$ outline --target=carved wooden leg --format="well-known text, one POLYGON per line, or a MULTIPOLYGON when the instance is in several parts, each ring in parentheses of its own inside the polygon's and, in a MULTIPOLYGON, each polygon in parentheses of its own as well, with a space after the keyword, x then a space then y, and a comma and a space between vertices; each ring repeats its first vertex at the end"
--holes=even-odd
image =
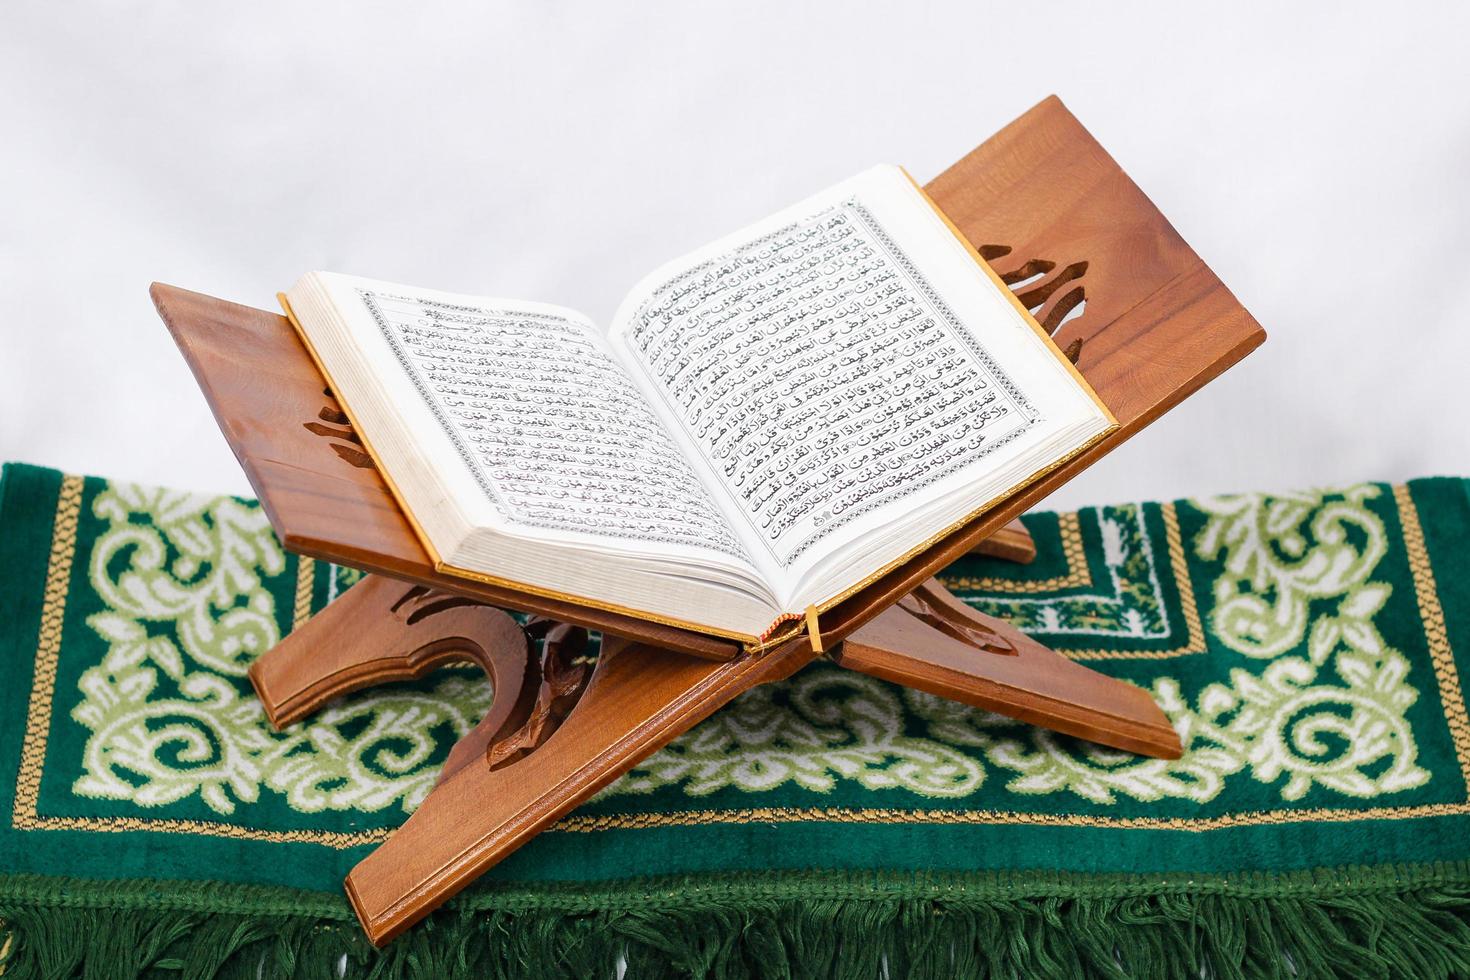
POLYGON ((1036 545, 1030 533, 1019 520, 1013 520, 972 549, 972 553, 984 555, 1023 564, 1030 564, 1037 555, 1036 545))
MULTIPOLYGON (((509 616, 491 606, 371 574, 254 663, 248 673, 273 727, 282 728, 315 712, 329 699, 384 683, 418 678, 440 665, 459 659, 475 659, 490 674, 498 692, 506 684, 519 683, 515 665, 528 657, 524 636, 509 616)), ((975 552, 1027 564, 1037 555, 1034 541, 1021 523, 1015 520, 975 548, 975 552)), ((568 642, 570 626, 562 626, 555 642, 568 642)), ((512 698, 496 696, 496 703, 503 706, 512 698)))
POLYGON ((380 684, 418 678, 440 665, 458 660, 474 660, 487 671, 497 692, 492 717, 516 703, 530 666, 527 633, 506 613, 481 603, 377 576, 368 576, 255 662, 248 673, 271 723, 279 729, 315 712, 329 699, 380 684))
POLYGON ((490 744, 486 764, 466 764, 447 777, 389 839, 354 868, 347 878, 346 891, 371 941, 380 945, 389 941, 522 844, 738 694, 758 684, 784 677, 816 656, 807 645, 795 642, 763 656, 749 655, 721 664, 646 645, 606 638, 594 672, 575 708, 556 727, 554 718, 531 715, 526 724, 537 727, 532 737, 519 730, 498 736, 490 744))
POLYGON ((547 739, 575 706, 593 674, 593 660, 587 656, 588 632, 582 628, 538 617, 528 623, 522 638, 542 639, 545 650, 539 659, 528 652, 517 687, 495 688, 492 708, 483 720, 452 747, 437 781, 437 786, 466 765, 482 761, 495 769, 531 752, 547 739))
POLYGON ((1125 750, 1156 757, 1177 758, 1182 754, 1180 739, 1161 710, 1143 689, 1095 672, 1052 651, 1003 621, 975 612, 932 579, 845 639, 832 657, 843 666, 1044 727, 1125 750))
MULTIPOLYGON (((329 698, 387 681, 418 677, 440 663, 467 658, 480 663, 492 677, 496 695, 487 718, 452 749, 436 788, 403 826, 347 876, 346 891, 371 941, 385 944, 522 844, 738 694, 756 685, 784 677, 817 656, 803 640, 722 664, 608 637, 594 668, 585 653, 586 632, 563 624, 535 620, 524 630, 505 614, 476 602, 370 576, 255 664, 250 673, 273 722, 284 725, 313 711, 329 698), (537 657, 532 637, 544 639, 544 653, 537 657)), ((1117 747, 1155 755, 1178 756, 1179 740, 1145 692, 1072 663, 998 621, 973 612, 931 581, 845 641, 833 657, 845 666, 1117 747)))

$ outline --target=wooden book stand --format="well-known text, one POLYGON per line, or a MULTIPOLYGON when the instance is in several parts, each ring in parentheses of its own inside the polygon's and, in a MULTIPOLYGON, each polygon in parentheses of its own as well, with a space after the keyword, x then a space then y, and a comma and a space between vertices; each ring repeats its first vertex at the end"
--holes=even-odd
POLYGON ((822 654, 849 668, 1114 747, 1172 758, 1182 749, 1166 718, 1143 690, 1086 669, 952 598, 931 576, 971 548, 1025 560, 1030 539, 1007 523, 1263 342, 1264 332, 1109 156, 1054 97, 1025 114, 928 185, 928 192, 1072 358, 1121 423, 1121 430, 822 616, 819 632, 755 653, 730 641, 601 610, 438 573, 289 323, 281 316, 155 283, 152 295, 284 544, 295 552, 375 572, 257 661, 250 674, 270 719, 278 728, 308 715, 332 698, 388 681, 419 677, 439 664, 470 657, 492 676, 495 700, 488 716, 455 746, 432 793, 400 829, 349 873, 345 888, 372 942, 388 942, 520 845, 744 690, 787 676, 822 654), (595 664, 581 654, 589 628, 606 634, 595 664), (524 629, 497 606, 536 614, 524 629))

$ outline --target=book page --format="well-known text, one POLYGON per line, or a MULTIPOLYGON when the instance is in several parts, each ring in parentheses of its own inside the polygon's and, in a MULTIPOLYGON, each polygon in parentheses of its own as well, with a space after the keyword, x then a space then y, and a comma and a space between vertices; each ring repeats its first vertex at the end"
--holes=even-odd
MULTIPOLYGON (((1029 328, 897 168, 877 168, 654 274, 630 296, 613 323, 612 339, 726 491, 733 518, 763 563, 796 577, 822 557, 884 527, 897 514, 936 500, 992 468, 1001 467, 1055 430, 1046 424, 1080 410, 1079 399, 1058 392, 1066 372, 1029 328)), ((914 544, 897 534, 892 547, 873 541, 879 553, 914 544)))
POLYGON ((417 454, 430 458, 458 490, 453 498, 481 502, 495 513, 484 522, 534 530, 548 538, 614 540, 633 552, 661 552, 662 546, 716 552, 744 565, 744 548, 646 401, 610 355, 599 332, 579 313, 541 304, 482 300, 330 275, 333 305, 358 321, 352 333, 374 362, 388 365, 373 377, 393 389, 388 398, 358 398, 361 405, 390 404, 406 417, 417 454), (459 465, 438 463, 448 457, 459 465))

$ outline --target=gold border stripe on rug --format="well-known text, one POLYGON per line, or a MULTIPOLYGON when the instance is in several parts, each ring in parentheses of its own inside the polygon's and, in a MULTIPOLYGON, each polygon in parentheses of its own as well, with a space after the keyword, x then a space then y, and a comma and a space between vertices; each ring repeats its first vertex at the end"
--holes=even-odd
POLYGON ((1400 516, 1410 568, 1426 639, 1439 687, 1440 699, 1453 740, 1462 776, 1470 791, 1470 723, 1448 635, 1446 623, 1417 510, 1407 485, 1395 485, 1393 491, 1400 516))
POLYGON ((700 825, 817 822, 848 824, 1006 825, 1164 830, 1200 832, 1243 827, 1315 822, 1349 822, 1379 819, 1413 819, 1470 814, 1470 802, 1356 809, 1330 808, 1241 812, 1209 818, 1108 817, 1076 814, 987 810, 933 810, 885 808, 760 808, 604 815, 570 815, 547 830, 584 833, 621 829, 648 829, 700 825))
POLYGON ((1057 514, 1059 535, 1066 562, 1066 571, 1062 576, 1033 580, 1019 580, 996 577, 973 578, 940 574, 941 581, 951 590, 968 590, 1016 594, 1049 592, 1064 589, 1090 586, 1092 582, 1077 512, 1057 514))
POLYGON ((144 832, 187 834, 274 843, 313 843, 341 850, 362 845, 380 843, 387 839, 395 828, 385 828, 356 832, 336 832, 305 830, 273 830, 191 819, 118 817, 106 818, 72 817, 39 817, 27 826, 16 825, 21 829, 60 830, 112 833, 139 831, 144 832))
POLYGON ((298 557, 298 564, 293 613, 292 626, 293 631, 300 628, 310 618, 313 593, 315 559, 303 555, 298 557))
MULTIPOLYGON (((1183 645, 1167 650, 1118 650, 1054 648, 1056 652, 1075 660, 1159 660, 1202 653, 1207 650, 1205 637, 1189 575, 1187 557, 1184 551, 1176 506, 1171 502, 1160 505, 1164 525, 1169 565, 1175 581, 1187 634, 1183 645)), ((1058 513, 1059 533, 1067 563, 1067 572, 1062 576, 1030 581, 992 577, 969 578, 939 574, 940 581, 949 589, 957 591, 980 591, 1004 594, 1035 593, 1071 588, 1092 586, 1093 581, 1087 561, 1078 512, 1058 513)))
POLYGON ((1158 660, 1204 653, 1208 649, 1189 573, 1176 506, 1173 502, 1161 505, 1169 564, 1180 600, 1181 614, 1186 626, 1187 635, 1182 646, 1168 650, 1079 650, 1056 648, 1056 652, 1075 660, 1158 660))
POLYGON ((65 475, 62 479, 54 521, 34 665, 34 679, 29 702, 22 758, 16 786, 14 825, 20 828, 24 815, 34 818, 44 760, 47 731, 49 727, 62 630, 75 550, 84 479, 79 476, 65 475))

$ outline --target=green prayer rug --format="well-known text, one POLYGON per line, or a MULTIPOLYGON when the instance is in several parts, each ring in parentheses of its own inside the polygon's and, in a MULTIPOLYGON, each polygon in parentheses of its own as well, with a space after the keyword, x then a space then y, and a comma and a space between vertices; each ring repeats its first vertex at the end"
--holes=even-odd
POLYGON ((358 572, 284 553, 257 504, 7 465, 0 492, 0 977, 534 976, 1013 977, 1445 976, 1470 974, 1470 724, 1463 695, 1470 638, 1470 482, 1450 478, 1273 495, 1248 494, 1027 516, 1041 556, 1029 567, 970 556, 943 576, 954 593, 1092 667, 1148 688, 1175 723, 1187 750, 1180 761, 1150 760, 1100 748, 818 662, 790 679, 746 694, 511 856, 458 899, 380 953, 366 944, 341 892, 342 877, 426 796, 450 745, 483 715, 491 696, 482 675, 460 668, 342 700, 280 735, 270 729, 244 675, 249 662, 358 579, 358 572))

